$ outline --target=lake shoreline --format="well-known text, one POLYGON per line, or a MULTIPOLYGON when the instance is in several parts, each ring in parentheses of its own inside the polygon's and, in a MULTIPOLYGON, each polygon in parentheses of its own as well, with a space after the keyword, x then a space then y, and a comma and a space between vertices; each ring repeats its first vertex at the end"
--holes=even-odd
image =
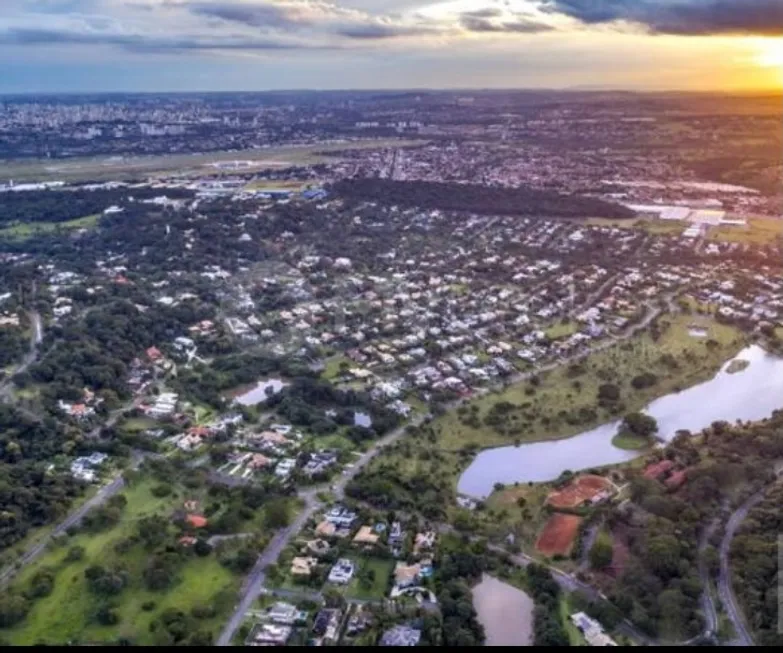
MULTIPOLYGON (((783 407, 783 358, 772 355, 755 343, 747 347, 725 362, 709 380, 655 399, 643 408, 643 412, 650 412, 659 422, 661 440, 669 442, 679 430, 699 431, 716 421, 756 421, 783 407), (737 360, 748 360, 743 371, 729 374, 728 369, 737 360), (741 397, 735 386, 739 381, 751 385, 741 397)), ((644 454, 650 449, 627 450, 614 447, 610 442, 616 437, 621 420, 617 419, 564 438, 487 448, 480 451, 460 476, 457 483, 458 494, 482 500, 491 494, 496 483, 505 484, 551 482, 567 470, 575 472, 612 466, 628 462, 644 454)))

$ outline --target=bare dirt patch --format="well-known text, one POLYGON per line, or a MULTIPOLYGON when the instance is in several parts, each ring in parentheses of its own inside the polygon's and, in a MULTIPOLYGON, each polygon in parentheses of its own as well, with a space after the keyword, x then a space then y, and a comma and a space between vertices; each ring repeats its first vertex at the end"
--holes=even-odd
POLYGON ((565 556, 569 554, 572 548, 582 520, 580 516, 556 513, 550 518, 545 525, 536 543, 536 549, 547 556, 561 555, 565 556))
POLYGON ((575 508, 590 502, 601 493, 611 488, 612 486, 611 482, 602 477, 594 475, 583 475, 573 480, 566 486, 549 494, 546 501, 547 504, 555 508, 575 508))

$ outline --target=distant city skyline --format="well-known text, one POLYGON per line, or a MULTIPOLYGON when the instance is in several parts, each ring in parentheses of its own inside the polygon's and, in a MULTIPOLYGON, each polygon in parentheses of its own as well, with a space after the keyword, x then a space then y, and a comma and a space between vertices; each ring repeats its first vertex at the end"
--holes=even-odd
POLYGON ((3 0, 0 15, 1 93, 221 91, 454 88, 606 89, 629 90, 763 91, 783 89, 783 3, 779 0, 333 0, 26 0, 3 0))

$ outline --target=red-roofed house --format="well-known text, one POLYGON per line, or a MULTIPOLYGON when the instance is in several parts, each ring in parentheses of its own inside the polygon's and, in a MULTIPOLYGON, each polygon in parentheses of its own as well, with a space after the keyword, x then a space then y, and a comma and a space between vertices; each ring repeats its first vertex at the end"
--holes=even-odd
POLYGON ((650 465, 644 470, 643 475, 646 479, 658 480, 674 468, 675 464, 672 460, 663 460, 661 461, 650 465))
POLYGON ((211 436, 211 429, 205 426, 194 426, 189 428, 187 432, 189 436, 195 436, 203 438, 211 436))
POLYGON ((193 514, 188 514, 186 520, 189 524, 195 528, 202 528, 207 527, 208 521, 205 517, 193 514))
POLYGON ((666 487, 671 490, 675 490, 682 486, 686 482, 687 478, 687 470, 680 470, 672 473, 668 479, 665 482, 666 487))
POLYGON ((160 360, 163 356, 161 352, 157 348, 153 346, 146 350, 146 354, 149 359, 154 362, 160 360))

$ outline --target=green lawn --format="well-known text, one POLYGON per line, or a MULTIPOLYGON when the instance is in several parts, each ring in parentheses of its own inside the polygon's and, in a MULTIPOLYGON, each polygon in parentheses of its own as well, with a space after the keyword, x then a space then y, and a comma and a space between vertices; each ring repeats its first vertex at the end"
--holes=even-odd
POLYGON ((356 573, 352 581, 344 588, 343 592, 346 598, 361 600, 380 600, 386 596, 389 576, 394 566, 394 561, 371 558, 363 556, 350 556, 356 564, 356 573), (359 579, 363 571, 373 570, 375 574, 374 582, 368 587, 363 587, 359 579))
POLYGON ((42 222, 16 223, 10 226, 0 229, 0 238, 12 240, 22 240, 39 234, 52 233, 59 231, 71 231, 84 228, 92 228, 96 226, 101 216, 97 214, 68 221, 60 222, 42 222))
POLYGON ((622 434, 618 433, 612 440, 612 445, 621 449, 635 451, 642 450, 653 445, 653 441, 643 437, 640 437, 625 433, 622 434))
POLYGON ((342 355, 338 355, 328 359, 325 363, 325 367, 321 374, 323 378, 331 380, 341 375, 341 364, 344 362, 351 363, 350 359, 342 355))
POLYGON ((556 340, 565 338, 577 332, 579 327, 577 323, 569 321, 570 322, 560 322, 547 329, 544 331, 547 337, 551 340, 556 340))
POLYGON ((681 235, 687 226, 687 223, 682 221, 660 220, 642 220, 637 225, 649 233, 655 235, 681 235))
POLYGON ((714 375, 723 363, 740 349, 744 342, 742 334, 734 328, 697 315, 675 315, 662 318, 671 325, 655 343, 647 331, 604 351, 593 354, 581 363, 582 373, 574 376, 565 365, 543 374, 537 388, 527 382, 513 385, 503 391, 490 393, 469 403, 477 409, 478 427, 469 423, 468 415, 461 416, 456 409, 435 420, 434 425, 442 449, 454 451, 471 444, 480 448, 568 437, 616 418, 620 414, 639 410, 656 398, 703 381, 714 375), (597 405, 598 388, 605 383, 615 384, 621 388, 621 409, 618 414, 597 405), (513 405, 498 429, 485 421, 491 408, 501 402, 508 402, 513 405), (637 390, 630 385, 631 380, 643 372, 653 372, 659 380, 653 387, 637 390), (687 327, 692 324, 699 324, 708 329, 708 338, 695 338, 689 335, 687 327), (679 363, 676 369, 667 366, 660 358, 668 353, 679 363), (711 350, 707 345, 707 340, 714 340, 719 345, 711 350), (582 416, 577 414, 580 410, 595 411, 582 416), (686 352, 693 356, 693 360, 685 360, 686 352))
POLYGON ((732 242, 755 245, 763 245, 772 244, 783 238, 783 220, 774 218, 750 218, 747 226, 723 226, 710 228, 707 238, 721 242, 732 242))
POLYGON ((16 645, 29 645, 42 641, 53 644, 62 644, 70 641, 103 642, 126 636, 139 644, 150 644, 154 640, 148 626, 167 608, 174 607, 187 613, 196 605, 215 605, 220 613, 213 619, 202 620, 201 627, 217 631, 226 612, 230 609, 240 580, 219 564, 213 554, 205 558, 191 557, 179 568, 177 584, 165 591, 151 592, 142 584, 141 573, 150 555, 139 544, 121 554, 114 549, 116 544, 134 534, 139 518, 157 513, 168 514, 183 498, 175 494, 165 498, 156 498, 149 491, 156 483, 144 481, 126 490, 127 505, 120 523, 109 531, 91 534, 76 534, 63 545, 49 550, 35 563, 24 569, 15 581, 15 587, 24 588, 36 572, 44 568, 55 570, 55 584, 51 594, 36 601, 24 621, 11 629, 0 631, 1 636, 16 645), (97 596, 88 589, 84 575, 86 568, 97 564, 105 566, 122 565, 129 574, 129 584, 119 595, 105 599, 97 596), (97 608, 106 601, 113 605, 120 619, 115 626, 101 626, 94 618, 97 608), (77 545, 85 548, 83 560, 69 563, 65 561, 67 550, 77 545), (146 612, 141 606, 154 602, 154 607, 146 612))
POLYGON ((158 424, 154 420, 144 417, 140 417, 136 418, 130 418, 123 421, 118 428, 133 433, 140 432, 154 428, 158 424))
POLYGON ((570 646, 588 646, 582 634, 579 630, 573 623, 569 617, 574 611, 571 607, 567 596, 561 596, 560 601, 560 614, 570 641, 570 646))

